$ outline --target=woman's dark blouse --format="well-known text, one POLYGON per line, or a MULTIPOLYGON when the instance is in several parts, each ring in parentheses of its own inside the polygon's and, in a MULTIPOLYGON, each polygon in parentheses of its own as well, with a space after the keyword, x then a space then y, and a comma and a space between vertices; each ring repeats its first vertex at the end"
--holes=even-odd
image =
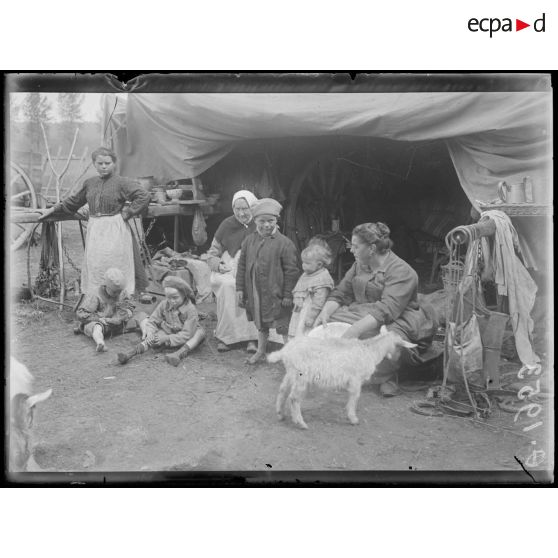
POLYGON ((121 211, 126 201, 132 202, 124 211, 126 218, 134 216, 141 212, 149 203, 149 195, 136 181, 117 175, 113 175, 107 178, 93 177, 85 180, 79 189, 54 206, 54 212, 74 213, 81 207, 88 203, 90 216, 97 216, 116 215, 121 211))

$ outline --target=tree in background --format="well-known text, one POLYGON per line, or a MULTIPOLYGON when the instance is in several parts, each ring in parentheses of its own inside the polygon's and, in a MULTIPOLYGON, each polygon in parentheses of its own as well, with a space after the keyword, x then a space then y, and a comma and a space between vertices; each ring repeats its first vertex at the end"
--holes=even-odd
POLYGON ((24 98, 21 104, 21 116, 26 122, 27 133, 30 140, 30 150, 36 152, 43 152, 42 140, 40 126, 41 121, 44 125, 51 120, 51 106, 47 99, 39 93, 28 93, 24 98))
POLYGON ((64 143, 71 144, 75 130, 83 120, 82 110, 82 106, 84 99, 84 93, 58 93, 57 100, 58 110, 61 122, 63 138, 64 143))
POLYGON ((22 104, 18 103, 14 95, 9 95, 10 105, 10 121, 13 122, 18 121, 21 117, 22 108, 22 104))

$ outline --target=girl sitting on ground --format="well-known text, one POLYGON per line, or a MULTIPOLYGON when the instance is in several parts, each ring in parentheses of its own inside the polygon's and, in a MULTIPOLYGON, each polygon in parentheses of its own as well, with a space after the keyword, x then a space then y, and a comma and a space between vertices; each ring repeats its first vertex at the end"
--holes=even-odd
POLYGON ((128 294, 124 289, 125 277, 122 271, 117 268, 109 268, 104 274, 103 282, 97 289, 96 294, 87 295, 75 311, 80 324, 75 328, 74 333, 83 333, 95 341, 97 352, 103 352, 107 350, 105 343, 105 335, 113 335, 122 332, 127 321, 131 319, 134 311, 134 305, 128 294))
POLYGON ((258 331, 258 351, 247 360, 247 364, 254 364, 265 357, 270 328, 275 328, 286 344, 292 305, 292 291, 300 274, 299 258, 296 248, 291 240, 279 232, 277 222, 282 206, 275 199, 265 198, 258 201, 251 209, 257 229, 242 241, 236 280, 237 301, 238 307, 245 308, 248 320, 254 322, 258 331))
POLYGON ((294 308, 289 327, 289 337, 295 337, 307 334, 312 327, 318 315, 321 311, 334 285, 334 282, 327 268, 331 261, 331 251, 326 241, 319 238, 310 239, 309 245, 301 252, 303 273, 293 290, 293 300, 294 308))
POLYGON ((198 312, 194 304, 195 300, 194 294, 188 283, 179 277, 171 276, 166 276, 162 283, 166 298, 158 304, 149 318, 145 314, 137 316, 142 332, 142 342, 127 352, 118 353, 118 359, 121 364, 125 364, 133 357, 147 351, 150 347, 158 349, 173 348, 174 352, 165 355, 165 361, 175 366, 205 339, 205 331, 199 323, 198 312))

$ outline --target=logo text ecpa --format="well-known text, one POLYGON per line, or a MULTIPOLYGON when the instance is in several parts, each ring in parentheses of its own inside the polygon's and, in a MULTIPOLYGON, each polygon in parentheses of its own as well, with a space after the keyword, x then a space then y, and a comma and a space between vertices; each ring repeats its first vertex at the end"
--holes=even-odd
POLYGON ((532 25, 522 20, 515 18, 515 27, 513 23, 513 18, 470 18, 468 21, 468 30, 472 32, 480 32, 489 33, 490 39, 496 32, 507 32, 520 31, 529 27, 532 27, 535 32, 545 32, 545 13, 543 13, 541 17, 535 20, 532 25))

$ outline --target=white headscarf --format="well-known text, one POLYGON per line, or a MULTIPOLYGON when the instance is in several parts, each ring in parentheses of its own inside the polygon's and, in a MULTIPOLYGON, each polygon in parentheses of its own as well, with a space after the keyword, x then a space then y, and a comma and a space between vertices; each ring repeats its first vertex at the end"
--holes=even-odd
POLYGON ((247 203, 250 208, 254 205, 254 203, 258 201, 257 197, 251 192, 247 190, 238 190, 234 195, 232 199, 232 205, 234 208, 234 203, 239 199, 245 199, 247 203))

